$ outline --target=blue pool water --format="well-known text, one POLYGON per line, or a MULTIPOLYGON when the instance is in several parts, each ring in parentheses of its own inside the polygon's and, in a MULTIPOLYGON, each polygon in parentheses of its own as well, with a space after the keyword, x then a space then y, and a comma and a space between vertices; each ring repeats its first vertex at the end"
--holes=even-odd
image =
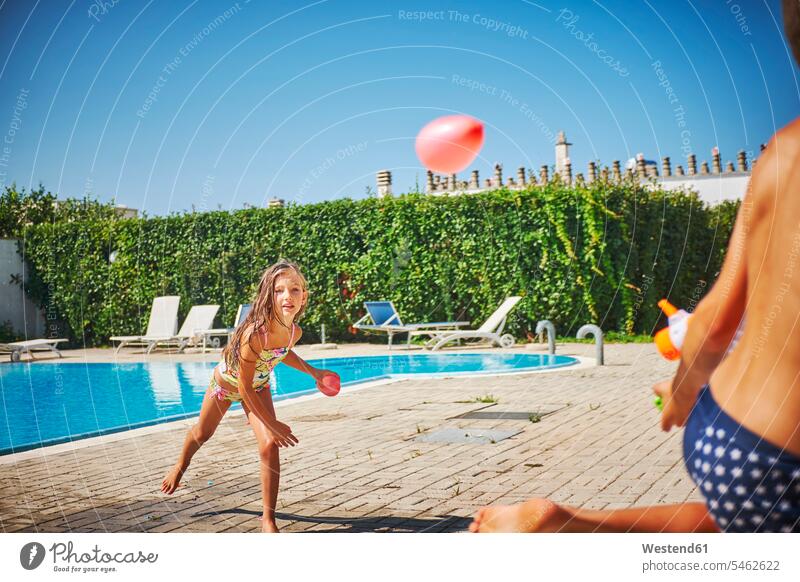
MULTIPOLYGON (((175 363, 167 362, 122 364, 100 363, 68 363, 53 361, 33 364, 21 363, 0 365, 0 455, 32 448, 194 416, 199 412, 215 363, 175 363)), ((531 354, 410 354, 383 356, 318 359, 309 361, 313 366, 334 371, 340 375, 343 386, 386 378, 407 377, 411 375, 448 376, 463 374, 500 374, 574 365, 578 360, 567 356, 531 354)), ((276 368, 271 384, 274 401, 317 392, 313 380, 307 375, 282 364, 276 368)))

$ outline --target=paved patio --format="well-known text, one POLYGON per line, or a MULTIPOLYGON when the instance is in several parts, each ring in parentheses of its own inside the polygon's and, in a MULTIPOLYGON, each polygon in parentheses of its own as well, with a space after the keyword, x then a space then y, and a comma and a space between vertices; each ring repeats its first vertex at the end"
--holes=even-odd
MULTIPOLYGON (((534 495, 591 508, 612 508, 700 499, 681 463, 681 433, 661 434, 649 387, 672 371, 649 344, 606 345, 606 366, 523 375, 398 381, 343 393, 336 397, 279 402, 278 417, 291 426, 301 445, 281 452, 282 468, 277 521, 284 531, 393 532, 439 532, 464 530, 476 508, 488 504, 519 502, 534 495), (458 444, 426 442, 419 439, 446 427, 470 432, 498 429, 516 432, 515 436, 494 442, 458 444), (547 415, 508 419, 454 418, 473 411, 530 413, 554 411, 547 415), (495 403, 469 402, 486 394, 497 398, 495 403)), ((261 503, 256 441, 240 410, 226 416, 214 437, 199 451, 174 496, 165 496, 158 491, 165 472, 172 466, 191 421, 175 422, 0 458, 0 520, 3 532, 257 532, 261 503)), ((389 353, 384 346, 361 344, 323 351, 302 345, 296 351, 305 358, 389 353)), ((126 351, 117 361, 216 360, 219 354, 150 355, 126 351)), ((78 350, 64 353, 72 361, 115 361, 112 350, 78 350)), ((559 344, 558 354, 594 356, 594 345, 559 344)), ((545 351, 539 345, 511 348, 516 353, 545 351)))

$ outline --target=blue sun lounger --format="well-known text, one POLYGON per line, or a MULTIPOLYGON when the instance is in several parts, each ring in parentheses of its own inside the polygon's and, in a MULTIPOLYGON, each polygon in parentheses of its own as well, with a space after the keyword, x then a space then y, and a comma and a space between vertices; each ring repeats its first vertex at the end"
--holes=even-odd
POLYGON ((364 331, 385 332, 388 336, 388 347, 392 349, 393 335, 400 333, 408 333, 407 347, 410 347, 410 342, 413 335, 435 335, 434 332, 440 332, 446 330, 457 330, 461 327, 469 325, 470 321, 436 322, 431 322, 416 324, 404 324, 401 319, 392 301, 374 301, 363 303, 368 313, 352 325, 357 329, 364 331), (370 324, 364 322, 369 320, 373 322, 370 324))

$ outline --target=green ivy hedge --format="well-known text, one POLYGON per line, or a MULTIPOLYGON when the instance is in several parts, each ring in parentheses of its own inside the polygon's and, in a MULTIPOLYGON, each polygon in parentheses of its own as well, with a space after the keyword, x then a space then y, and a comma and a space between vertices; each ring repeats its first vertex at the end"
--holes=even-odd
POLYGON ((392 299, 406 322, 466 319, 478 327, 509 294, 525 296, 509 318, 506 329, 520 339, 530 335, 539 319, 553 320, 560 334, 571 335, 584 323, 597 323, 605 330, 627 333, 651 333, 660 316, 655 302, 664 296, 683 306, 699 299, 717 275, 738 205, 729 203, 709 208, 692 193, 654 192, 632 183, 569 187, 554 183, 524 191, 501 190, 462 196, 406 195, 381 199, 343 200, 278 208, 199 213, 129 220, 99 219, 37 225, 27 230, 23 252, 31 268, 30 295, 64 324, 63 332, 79 344, 104 345, 112 334, 143 333, 153 297, 173 293, 181 296, 181 318, 193 304, 220 303, 219 325, 230 326, 239 304, 249 301, 264 268, 281 256, 301 264, 310 283, 310 304, 303 322, 308 341, 318 340, 320 324, 326 324, 328 337, 336 341, 359 338, 350 325, 363 315, 364 300, 392 299))
POLYGON ((3 188, 0 194, 0 238, 20 238, 33 225, 56 222, 71 222, 88 218, 114 220, 118 216, 113 204, 104 204, 92 198, 58 200, 56 196, 41 186, 33 190, 18 189, 15 183, 3 188))

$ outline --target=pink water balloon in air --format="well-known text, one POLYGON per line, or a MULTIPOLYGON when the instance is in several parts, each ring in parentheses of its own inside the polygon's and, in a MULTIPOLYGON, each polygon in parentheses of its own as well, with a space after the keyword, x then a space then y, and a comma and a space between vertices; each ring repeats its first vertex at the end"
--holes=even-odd
POLYGON ((419 133, 416 139, 416 153, 425 167, 434 172, 442 174, 454 174, 466 168, 475 158, 483 145, 484 137, 484 131, 483 124, 476 119, 465 115, 451 115, 437 118, 426 125, 419 133))

